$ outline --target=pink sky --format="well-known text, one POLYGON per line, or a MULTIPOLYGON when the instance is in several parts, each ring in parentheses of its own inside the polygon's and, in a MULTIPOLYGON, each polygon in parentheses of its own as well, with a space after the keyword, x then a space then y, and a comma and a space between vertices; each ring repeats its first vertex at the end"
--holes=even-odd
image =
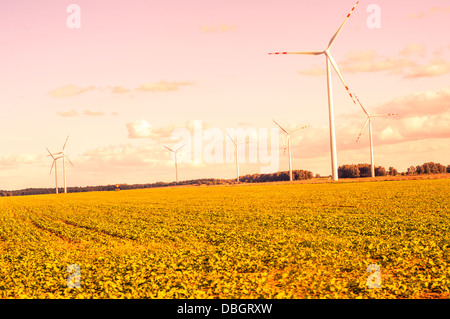
MULTIPOLYGON (((354 4, 354 0, 296 1, 292 0, 262 1, 175 0, 159 1, 16 0, 0 3, 0 76, 2 121, 0 128, 0 189, 15 189, 31 187, 54 187, 54 176, 49 174, 51 161, 44 148, 59 152, 68 133, 67 153, 75 166, 67 169, 68 187, 120 183, 144 183, 175 180, 172 157, 160 144, 174 145, 171 135, 176 128, 191 128, 193 121, 202 121, 204 127, 221 129, 244 127, 273 129, 273 119, 290 128, 309 124, 308 128, 292 136, 293 167, 325 175, 331 174, 325 68, 325 58, 321 56, 270 56, 267 52, 284 51, 323 50, 354 4), (81 29, 67 28, 67 6, 73 2, 81 7, 81 29)), ((333 47, 332 52, 351 91, 355 92, 370 113, 400 113, 396 118, 377 118, 373 121, 375 164, 404 171, 410 166, 432 161, 450 165, 450 43, 448 35, 450 12, 448 1, 363 1, 359 3, 333 47), (372 3, 381 9, 381 28, 369 28, 367 21, 373 12, 366 11, 372 3)), ((333 82, 338 165, 369 162, 368 131, 364 131, 360 142, 354 143, 366 118, 362 110, 351 101, 334 71, 333 82)), ((233 163, 200 163, 179 164, 180 179, 215 178, 235 178, 233 163)), ((240 166, 241 174, 261 173, 261 164, 244 162, 240 166)), ((285 139, 280 133, 279 170, 287 170, 287 157, 283 150, 285 139)), ((184 158, 192 155, 192 150, 184 150, 184 158)))

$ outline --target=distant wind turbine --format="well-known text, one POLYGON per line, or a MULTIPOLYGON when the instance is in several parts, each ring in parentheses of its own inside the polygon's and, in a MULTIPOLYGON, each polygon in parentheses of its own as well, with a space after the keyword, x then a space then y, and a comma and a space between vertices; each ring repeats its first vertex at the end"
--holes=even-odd
POLYGON ((54 166, 55 168, 55 182, 56 194, 58 194, 58 186, 57 169, 57 160, 62 157, 57 157, 53 156, 53 154, 47 149, 47 150, 49 154, 53 159, 51 168, 50 173, 51 174, 54 166))
POLYGON ((290 135, 295 132, 299 130, 307 128, 309 126, 305 126, 301 127, 289 132, 287 131, 280 125, 274 120, 273 121, 287 136, 287 142, 289 161, 289 173, 290 181, 293 181, 292 172, 292 167, 291 152, 290 135))
POLYGON ((176 150, 175 151, 168 147, 164 145, 163 146, 167 149, 173 153, 174 153, 175 161, 176 178, 176 183, 178 183, 178 175, 177 158, 177 154, 179 150, 185 146, 185 144, 184 144, 176 150))
POLYGON ((375 117, 381 117, 394 116, 399 114, 383 114, 369 115, 369 114, 365 109, 355 94, 355 97, 360 105, 365 114, 366 114, 367 118, 362 128, 356 141, 357 143, 360 138, 364 129, 365 129, 366 125, 369 124, 369 135, 370 147, 371 167, 371 177, 375 177, 374 159, 373 148, 372 126, 372 124, 371 119, 375 117))
POLYGON ((324 54, 326 57, 326 65, 327 83, 329 114, 330 140, 331 153, 332 175, 333 180, 338 181, 338 173, 335 135, 334 116, 333 102, 332 89, 331 66, 334 68, 339 77, 347 91, 350 96, 355 104, 356 104, 355 100, 343 78, 335 61, 331 55, 330 50, 335 41, 342 30, 343 27, 358 4, 359 0, 348 14, 344 21, 331 39, 326 50, 322 51, 291 52, 282 52, 268 53, 271 54, 289 54, 312 55, 319 55, 324 54))
POLYGON ((235 155, 236 173, 236 180, 239 184, 239 170, 238 153, 238 146, 244 144, 248 144, 248 142, 241 143, 237 143, 237 137, 233 139, 228 132, 227 130, 226 132, 228 136, 232 142, 234 146, 235 152, 234 151, 235 155))
POLYGON ((47 149, 47 150, 49 154, 53 159, 52 168, 51 166, 50 174, 54 165, 55 167, 55 175, 56 189, 56 193, 58 193, 57 180, 57 160, 61 158, 62 158, 63 162, 63 167, 64 187, 64 193, 67 193, 66 180, 65 160, 66 158, 73 167, 73 163, 70 160, 65 153, 65 149, 69 136, 67 136, 61 152, 53 153, 53 154, 47 149), (54 155, 60 155, 58 156, 54 157, 56 156, 54 155))

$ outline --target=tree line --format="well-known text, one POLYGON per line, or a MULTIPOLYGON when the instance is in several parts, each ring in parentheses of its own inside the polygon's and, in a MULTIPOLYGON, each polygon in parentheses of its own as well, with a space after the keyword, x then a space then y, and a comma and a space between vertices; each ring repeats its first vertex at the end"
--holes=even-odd
MULTIPOLYGON (((289 171, 284 171, 270 174, 260 174, 246 175, 239 178, 241 182, 250 183, 272 182, 275 181, 290 181, 289 171)), ((302 180, 311 179, 314 177, 312 171, 300 170, 292 170, 292 176, 293 180, 302 180)))
MULTIPOLYGON (((445 166, 439 163, 428 162, 421 165, 414 166, 410 166, 405 172, 400 173, 400 175, 412 175, 433 174, 437 174, 450 173, 450 165, 445 166)), ((338 167, 338 178, 350 178, 367 177, 371 177, 371 164, 354 164, 348 165, 349 164, 338 167)), ((390 166, 388 170, 381 166, 376 166, 375 169, 375 176, 388 176, 386 175, 394 176, 399 175, 398 170, 390 166)))
MULTIPOLYGON (((174 182, 160 182, 144 184, 120 184, 95 186, 77 187, 67 187, 67 192, 72 193, 96 191, 110 191, 121 190, 140 189, 161 187, 180 186, 223 185, 232 184, 236 184, 236 179, 217 179, 212 178, 208 179, 199 179, 174 182)), ((289 172, 279 172, 271 174, 257 174, 240 176, 239 180, 243 183, 256 183, 278 181, 289 181, 289 172)), ((27 195, 50 194, 55 193, 55 188, 27 188, 27 189, 8 191, 0 190, 0 196, 22 196, 27 195)), ((296 180, 308 179, 313 178, 313 173, 309 171, 299 170, 293 170, 293 179, 296 180)), ((61 193, 65 190, 59 187, 57 192, 61 193)))
MULTIPOLYGON (((107 191, 137 189, 177 186, 225 185, 236 183, 236 179, 217 179, 211 178, 209 179, 199 179, 176 182, 161 182, 142 184, 128 184, 91 186, 79 187, 68 187, 67 191, 71 193, 97 191, 107 191)), ((428 162, 421 165, 415 166, 410 166, 405 172, 399 173, 397 169, 391 167, 387 170, 381 166, 375 167, 375 176, 385 176, 435 174, 450 173, 450 165, 446 166, 439 163, 428 162)), ((351 164, 338 167, 338 178, 346 178, 371 177, 371 168, 370 164, 351 164)), ((239 179, 241 183, 259 183, 279 181, 289 181, 289 172, 286 171, 269 174, 255 174, 240 176, 239 179)), ((0 196, 16 196, 46 194, 51 194, 55 193, 55 188, 29 188, 25 189, 9 191, 0 190, 0 196)), ((293 170, 293 180, 305 180, 314 178, 313 172, 305 170, 293 170)), ((59 188, 58 190, 61 194, 64 188, 59 188)), ((322 177, 316 174, 316 178, 322 177)))

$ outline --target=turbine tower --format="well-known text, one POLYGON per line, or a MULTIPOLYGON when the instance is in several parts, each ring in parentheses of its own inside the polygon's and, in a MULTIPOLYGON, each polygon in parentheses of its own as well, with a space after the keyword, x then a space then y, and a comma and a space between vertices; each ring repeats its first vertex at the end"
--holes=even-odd
POLYGON ((248 142, 241 143, 237 143, 237 137, 234 139, 232 138, 228 132, 227 130, 226 132, 228 136, 232 142, 234 146, 235 152, 234 151, 235 155, 236 171, 236 180, 238 184, 239 182, 239 170, 238 153, 238 146, 244 144, 248 144, 248 142))
POLYGON ((54 166, 55 168, 55 182, 56 194, 58 194, 58 186, 57 169, 57 160, 62 157, 56 157, 52 154, 51 153, 47 147, 47 150, 49 154, 52 158, 53 159, 51 168, 50 173, 51 174, 54 166))
POLYGON ((61 158, 63 159, 63 168, 64 188, 64 193, 67 193, 66 180, 65 160, 66 158, 72 166, 74 166, 72 162, 70 160, 65 153, 65 148, 69 137, 68 135, 63 146, 62 151, 55 153, 52 154, 47 147, 47 150, 49 154, 53 159, 53 161, 51 171, 53 167, 54 164, 55 168, 55 172, 56 188, 56 193, 58 193, 57 182, 57 160, 61 158), (55 158, 55 155, 59 155, 57 156, 55 158))
POLYGON ((361 135, 367 124, 369 124, 369 135, 370 147, 371 167, 371 177, 375 177, 374 157, 373 150, 373 145, 372 128, 372 124, 371 119, 375 117, 385 117, 399 115, 397 114, 382 114, 370 115, 365 109, 361 103, 356 95, 355 96, 355 97, 360 105, 365 114, 366 114, 367 118, 362 128, 356 141, 357 143, 361 136, 361 135))
POLYGON ((268 53, 271 54, 289 54, 312 55, 320 55, 324 54, 326 57, 326 66, 327 82, 328 100, 329 116, 330 138, 331 157, 332 175, 333 180, 336 181, 338 180, 338 169, 337 165, 336 142, 335 134, 334 115, 333 99, 332 92, 332 88, 331 67, 333 67, 351 98, 356 105, 356 102, 341 74, 337 65, 330 52, 331 48, 336 40, 342 29, 356 7, 359 2, 359 0, 348 14, 344 21, 336 32, 331 39, 326 50, 322 51, 289 52, 282 52, 268 53))
POLYGON ((290 181, 293 181, 292 172, 292 167, 291 152, 290 135, 296 131, 307 128, 307 126, 304 126, 302 127, 289 132, 287 131, 280 125, 274 120, 273 121, 287 136, 287 142, 289 161, 289 173, 290 181))
POLYGON ((176 150, 175 151, 168 147, 164 145, 163 146, 167 149, 173 153, 174 153, 175 157, 175 162, 176 178, 176 183, 178 183, 178 176, 177 159, 177 154, 179 150, 185 146, 185 144, 184 144, 176 150))

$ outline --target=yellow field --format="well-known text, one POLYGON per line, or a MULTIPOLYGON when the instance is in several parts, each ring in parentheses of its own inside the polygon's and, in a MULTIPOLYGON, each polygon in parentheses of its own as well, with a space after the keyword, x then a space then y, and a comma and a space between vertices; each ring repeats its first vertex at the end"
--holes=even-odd
POLYGON ((0 298, 448 298, 450 294, 450 179, 422 180, 311 184, 289 183, 227 187, 190 187, 0 198, 0 298), (69 288, 68 279, 80 277, 79 288, 69 288), (369 278, 379 277, 380 288, 375 288, 369 278), (366 271, 370 264, 380 271, 371 275, 366 271), (68 273, 68 265, 79 272, 68 273))

